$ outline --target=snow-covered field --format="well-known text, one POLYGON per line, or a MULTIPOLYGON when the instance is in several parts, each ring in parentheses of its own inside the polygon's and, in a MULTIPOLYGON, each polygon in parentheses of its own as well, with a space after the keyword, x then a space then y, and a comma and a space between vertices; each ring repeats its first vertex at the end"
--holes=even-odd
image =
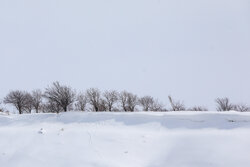
POLYGON ((3 167, 208 167, 250 167, 250 113, 222 112, 224 113, 210 112, 194 112, 148 113, 143 112, 133 113, 87 113, 70 112, 59 114, 4 115, 0 115, 0 166, 3 167))

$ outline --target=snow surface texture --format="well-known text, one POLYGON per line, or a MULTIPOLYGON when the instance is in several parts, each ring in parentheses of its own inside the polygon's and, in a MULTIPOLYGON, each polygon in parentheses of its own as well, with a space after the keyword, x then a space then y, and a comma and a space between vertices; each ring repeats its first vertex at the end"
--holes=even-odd
POLYGON ((133 113, 87 113, 70 112, 59 114, 4 115, 0 114, 0 167, 97 167, 200 167, 250 167, 250 113, 222 112, 224 113, 212 112, 191 112, 147 113, 143 112, 133 113))

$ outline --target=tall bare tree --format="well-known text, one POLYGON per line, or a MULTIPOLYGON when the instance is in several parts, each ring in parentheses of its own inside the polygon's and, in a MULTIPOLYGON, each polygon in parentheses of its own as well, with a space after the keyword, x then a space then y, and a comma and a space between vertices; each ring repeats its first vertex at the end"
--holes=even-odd
POLYGON ((86 111, 86 108, 88 100, 86 94, 84 93, 79 93, 77 97, 77 103, 75 104, 76 110, 81 111, 86 111))
POLYGON ((131 112, 135 111, 136 107, 138 104, 138 99, 137 95, 135 95, 131 93, 124 91, 120 93, 119 97, 122 107, 124 111, 131 111, 131 112))
POLYGON ((172 108, 170 109, 173 111, 185 111, 185 109, 186 111, 185 106, 182 102, 178 101, 174 101, 171 96, 168 96, 169 100, 170 103, 172 108))
POLYGON ((46 88, 44 95, 45 98, 49 101, 50 101, 50 104, 56 104, 58 106, 62 107, 63 111, 66 112, 68 108, 68 106, 74 102, 75 98, 75 93, 72 89, 71 87, 62 85, 61 86, 59 82, 54 82, 51 87, 46 88))
POLYGON ((86 93, 87 98, 89 103, 92 107, 94 111, 100 111, 99 107, 100 108, 101 97, 101 93, 99 89, 95 88, 91 88, 87 90, 86 93))
POLYGON ((108 108, 108 111, 113 111, 114 104, 118 101, 118 97, 119 93, 117 91, 113 90, 111 91, 106 91, 103 93, 104 101, 104 102, 108 108))
POLYGON ((42 102, 42 91, 38 89, 33 91, 32 92, 32 97, 33 101, 32 99, 32 104, 37 114, 41 108, 42 102))
POLYGON ((23 113, 27 107, 27 105, 29 102, 29 98, 28 93, 24 91, 17 90, 15 91, 10 91, 4 99, 4 103, 6 104, 10 104, 12 105, 18 110, 19 114, 23 114, 23 113))
POLYGON ((235 105, 229 102, 231 101, 227 98, 218 98, 214 101, 217 103, 217 111, 228 111, 233 110, 235 109, 235 105))

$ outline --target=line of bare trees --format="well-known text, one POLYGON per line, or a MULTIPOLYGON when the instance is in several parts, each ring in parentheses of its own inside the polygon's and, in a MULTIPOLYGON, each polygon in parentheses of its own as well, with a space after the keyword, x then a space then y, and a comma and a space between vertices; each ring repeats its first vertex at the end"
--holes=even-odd
MULTIPOLYGON (((164 105, 154 98, 150 96, 139 97, 132 93, 126 91, 118 92, 114 90, 102 92, 98 89, 94 88, 91 88, 83 92, 78 93, 69 86, 62 85, 58 82, 54 82, 52 85, 47 87, 44 92, 38 89, 31 92, 17 90, 9 92, 3 100, 3 104, 9 104, 13 106, 18 110, 19 114, 35 112, 53 113, 66 112, 70 110, 85 111, 93 111, 97 112, 104 111, 119 111, 132 112, 141 110, 144 111, 207 111, 208 109, 204 107, 200 106, 196 106, 191 108, 186 108, 183 102, 178 101, 174 100, 170 95, 168 100, 169 100, 171 106, 172 107, 168 109, 164 108, 164 105)), ((217 111, 228 111, 232 110, 244 112, 245 111, 250 111, 250 109, 248 106, 240 104, 234 104, 230 102, 228 98, 219 98, 215 100, 217 107, 217 111)), ((0 104, 0 112, 5 110, 1 106, 1 101, 0 104)))

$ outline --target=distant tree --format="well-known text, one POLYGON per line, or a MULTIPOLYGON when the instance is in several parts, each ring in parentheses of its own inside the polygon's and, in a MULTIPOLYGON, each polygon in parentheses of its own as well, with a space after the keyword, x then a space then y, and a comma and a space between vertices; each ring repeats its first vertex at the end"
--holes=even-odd
POLYGON ((235 105, 234 105, 231 103, 230 102, 228 98, 218 98, 214 101, 217 103, 217 111, 227 111, 234 110, 235 109, 235 105))
POLYGON ((2 100, 0 100, 0 112, 4 112, 4 110, 2 106, 2 100))
POLYGON ((159 101, 150 96, 145 96, 140 98, 139 97, 138 103, 139 101, 139 105, 141 105, 143 109, 143 111, 163 111, 164 109, 163 110, 163 105, 158 102, 159 101))
POLYGON ((138 99, 137 95, 135 95, 131 93, 124 91, 120 93, 119 97, 122 107, 124 111, 131 111, 131 112, 135 111, 136 107, 138 103, 138 99))
POLYGON ((248 105, 241 104, 236 105, 234 106, 234 110, 242 112, 245 112, 250 111, 250 107, 246 106, 248 105))
POLYGON ((92 107, 94 111, 100 111, 99 107, 100 108, 101 97, 101 93, 99 89, 95 88, 91 88, 86 91, 86 95, 88 100, 88 102, 92 107))
POLYGON ((108 111, 108 106, 105 100, 101 98, 99 104, 99 109, 98 107, 99 111, 108 111))
POLYGON ((174 101, 171 96, 168 96, 169 100, 170 103, 172 108, 171 107, 171 111, 185 111, 185 109, 186 111, 185 106, 182 102, 178 101, 174 101))
POLYGON ((84 93, 79 93, 77 97, 77 101, 75 105, 76 109, 76 110, 81 111, 86 111, 86 108, 88 100, 86 94, 84 93))
POLYGON ((4 103, 6 104, 10 104, 14 106, 19 112, 19 114, 23 114, 23 113, 27 108, 28 105, 30 101, 30 95, 25 91, 15 90, 17 91, 10 91, 8 94, 4 99, 4 103))
POLYGON ((30 93, 26 93, 26 103, 24 107, 24 111, 28 112, 26 113, 31 113, 33 108, 33 98, 31 94, 30 93))
POLYGON ((150 111, 168 111, 162 107, 164 107, 163 104, 159 103, 158 100, 154 100, 154 102, 152 106, 150 107, 150 111))
POLYGON ((121 103, 122 108, 125 112, 128 111, 127 102, 128 96, 128 92, 124 91, 119 94, 119 99, 121 103))
MULTIPOLYGON (((70 105, 74 102, 75 98, 75 93, 71 88, 71 87, 60 85, 60 83, 58 82, 54 82, 51 87, 46 88, 44 95, 48 102, 48 104, 52 105, 52 104, 58 107, 61 107, 65 113, 67 110, 69 105, 70 105)), ((59 112, 58 109, 57 112, 59 112)))
POLYGON ((204 107, 200 106, 194 106, 196 107, 189 108, 188 111, 208 111, 208 109, 204 107))
POLYGON ((118 100, 118 97, 119 93, 117 91, 113 90, 111 91, 106 91, 103 93, 104 101, 103 101, 107 107, 108 111, 113 111, 114 105, 118 100))
POLYGON ((142 106, 143 110, 143 111, 147 111, 151 110, 151 109, 154 104, 154 98, 150 96, 145 96, 141 98, 138 100, 138 101, 141 106, 142 106))
POLYGON ((32 92, 31 96, 32 94, 32 103, 34 110, 35 108, 36 113, 40 112, 38 111, 41 110, 42 100, 42 91, 38 89, 33 91, 32 92))
POLYGON ((57 113, 62 112, 64 111, 62 107, 57 103, 51 100, 46 101, 48 102, 42 104, 41 107, 42 112, 45 113, 57 113))

